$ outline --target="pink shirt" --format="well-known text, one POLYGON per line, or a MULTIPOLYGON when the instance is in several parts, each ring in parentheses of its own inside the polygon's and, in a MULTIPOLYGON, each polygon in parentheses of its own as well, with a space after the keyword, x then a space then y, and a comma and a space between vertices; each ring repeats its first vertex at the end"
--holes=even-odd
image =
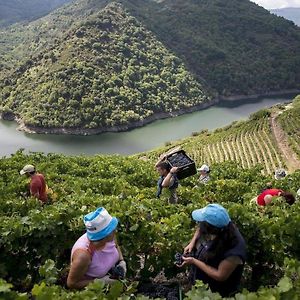
POLYGON ((90 242, 87 237, 86 233, 77 240, 72 249, 71 256, 71 260, 72 262, 72 257, 75 250, 80 249, 85 250, 90 253, 92 257, 91 262, 85 276, 95 278, 101 278, 105 276, 109 271, 113 267, 114 267, 119 260, 119 254, 114 241, 106 243, 104 249, 91 251, 90 242))

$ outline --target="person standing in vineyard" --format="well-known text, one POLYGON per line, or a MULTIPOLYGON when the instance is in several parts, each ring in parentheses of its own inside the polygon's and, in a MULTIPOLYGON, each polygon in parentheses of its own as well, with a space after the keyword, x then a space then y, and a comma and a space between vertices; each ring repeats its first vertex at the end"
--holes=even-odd
POLYGON ((118 220, 110 215, 105 208, 101 207, 95 211, 88 214, 84 218, 84 222, 86 229, 86 233, 79 238, 74 245, 71 252, 71 266, 67 281, 67 287, 74 289, 82 289, 95 279, 100 279, 106 283, 111 283, 118 279, 124 278, 126 274, 126 265, 120 248, 117 244, 115 237, 115 231, 118 224, 118 220))
POLYGON ((46 184, 44 175, 40 173, 37 173, 35 167, 32 165, 27 165, 20 171, 20 175, 25 175, 30 178, 30 182, 29 189, 31 196, 32 196, 38 199, 43 203, 47 203, 48 199, 47 194, 47 186, 46 184))
POLYGON ((176 167, 171 168, 170 164, 166 161, 165 162, 165 157, 161 157, 161 159, 155 165, 156 169, 160 176, 157 183, 157 195, 156 193, 157 198, 160 198, 161 194, 162 194, 163 188, 168 189, 170 193, 169 199, 169 203, 172 204, 176 204, 178 201, 177 190, 179 183, 177 176, 177 174, 178 168, 176 167))
POLYGON ((210 175, 209 177, 210 170, 209 166, 205 164, 204 164, 196 171, 200 172, 199 181, 200 184, 207 184, 210 180, 210 175))
POLYGON ((264 206, 269 205, 272 201, 274 197, 278 197, 280 196, 284 198, 287 203, 291 205, 295 202, 295 198, 293 194, 289 192, 286 192, 282 190, 278 189, 267 189, 260 193, 256 199, 256 202, 258 206, 264 206))
POLYGON ((184 250, 184 254, 182 258, 183 263, 179 267, 186 265, 191 265, 190 280, 193 285, 196 280, 201 280, 208 285, 213 292, 219 292, 224 298, 235 294, 239 290, 239 286, 246 258, 246 244, 244 239, 237 228, 232 222, 225 208, 218 204, 210 204, 203 208, 192 211, 192 218, 196 221, 199 226, 196 231, 190 243, 184 250))

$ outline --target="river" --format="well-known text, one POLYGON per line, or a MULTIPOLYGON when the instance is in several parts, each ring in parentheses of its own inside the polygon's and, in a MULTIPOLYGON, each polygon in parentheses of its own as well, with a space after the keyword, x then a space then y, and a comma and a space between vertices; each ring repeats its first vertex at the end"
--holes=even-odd
POLYGON ((72 155, 84 154, 88 155, 99 154, 110 154, 115 153, 128 155, 149 150, 162 145, 166 142, 175 140, 190 136, 194 132, 200 131, 205 128, 211 130, 227 125, 236 120, 246 119, 252 113, 266 107, 293 100, 293 96, 286 96, 274 97, 265 97, 255 100, 224 101, 212 107, 199 111, 167 119, 156 121, 146 126, 126 132, 112 133, 107 133, 91 136, 77 136, 34 134, 30 134, 22 132, 16 130, 17 123, 9 121, 0 120, 0 156, 7 156, 21 148, 24 148, 26 152, 30 151, 47 153, 51 152, 72 155))

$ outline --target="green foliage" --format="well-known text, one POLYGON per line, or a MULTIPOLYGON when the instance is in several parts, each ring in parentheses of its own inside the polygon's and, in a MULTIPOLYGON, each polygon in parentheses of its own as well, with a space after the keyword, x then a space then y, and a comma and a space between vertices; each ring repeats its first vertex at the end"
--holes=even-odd
POLYGON ((288 109, 285 110, 279 115, 278 120, 282 127, 284 131, 288 136, 288 140, 290 145, 294 151, 298 156, 299 160, 300 158, 300 136, 299 132, 300 116, 300 96, 297 96, 293 102, 294 103, 286 108, 288 109))
MULTIPOLYGON (((249 271, 242 286, 255 291, 259 286, 278 285, 282 293, 288 293, 295 288, 293 283, 299 267, 296 262, 285 262, 285 257, 300 259, 300 242, 298 236, 298 225, 300 221, 299 202, 291 206, 279 201, 262 210, 249 202, 270 179, 260 174, 258 168, 244 170, 241 166, 228 162, 212 166, 212 181, 206 186, 193 188, 197 182, 197 178, 190 178, 182 181, 179 188, 180 204, 170 206, 165 199, 156 200, 155 196, 156 174, 152 164, 133 157, 107 156, 83 157, 69 157, 53 154, 44 155, 40 153, 25 155, 20 151, 8 158, 1 158, 0 166, 0 277, 12 282, 16 288, 30 290, 35 283, 32 292, 39 299, 83 299, 94 296, 93 287, 101 297, 110 294, 108 290, 96 283, 83 292, 71 292, 53 284, 69 263, 71 247, 84 231, 82 216, 99 206, 105 206, 111 214, 117 216, 120 221, 118 239, 128 266, 128 277, 135 278, 139 273, 139 279, 144 280, 159 273, 163 268, 167 277, 174 277, 180 270, 171 263, 174 253, 183 248, 192 236, 194 225, 190 218, 192 210, 206 205, 210 202, 218 202, 225 206, 248 243, 248 261, 249 271), (34 163, 41 172, 45 174, 48 185, 58 194, 55 204, 42 206, 39 202, 33 199, 24 200, 19 193, 25 189, 27 180, 19 175, 19 170, 27 163, 34 163), (290 271, 282 281, 284 264, 288 266, 290 271), (141 257, 145 261, 141 267, 141 257)), ((300 173, 296 172, 281 181, 279 188, 296 191, 300 178, 300 173)), ((120 286, 113 289, 110 293, 133 293, 132 287, 126 285, 122 290, 120 286)), ((14 293, 9 290, 10 286, 4 283, 5 292, 14 293)))
POLYGON ((115 4, 111 4, 99 13, 87 19, 68 32, 64 40, 58 42, 52 47, 51 51, 47 50, 40 53, 31 61, 24 64, 20 70, 16 71, 10 80, 3 80, 1 92, 2 104, 2 110, 9 108, 24 121, 25 125, 44 128, 72 128, 93 129, 97 128, 108 129, 114 126, 127 126, 133 123, 140 123, 156 114, 161 113, 169 114, 173 112, 192 107, 210 99, 204 94, 202 87, 185 68, 182 62, 155 39, 154 35, 148 31, 134 18, 124 11, 122 6, 115 4))
POLYGON ((158 38, 183 60, 191 71, 196 74, 198 78, 204 78, 208 85, 222 95, 234 95, 262 93, 274 90, 298 88, 300 80, 300 55, 298 50, 300 45, 300 29, 292 23, 282 18, 277 17, 261 7, 247 0, 203 0, 199 1, 193 0, 170 0, 158 1, 157 5, 146 4, 152 2, 144 0, 136 4, 131 1, 121 1, 129 4, 130 10, 156 34, 158 38))
POLYGON ((20 1, 16 0, 11 0, 9 1, 1 1, 0 6, 0 27, 10 25, 17 22, 31 21, 40 17, 50 12, 60 6, 66 3, 71 0, 24 0, 20 1))

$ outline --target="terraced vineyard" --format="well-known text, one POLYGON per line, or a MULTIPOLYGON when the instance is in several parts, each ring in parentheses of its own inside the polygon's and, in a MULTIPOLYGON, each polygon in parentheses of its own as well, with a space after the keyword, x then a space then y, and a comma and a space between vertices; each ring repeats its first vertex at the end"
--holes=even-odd
POLYGON ((250 121, 242 122, 237 122, 223 130, 217 129, 214 133, 205 132, 201 133, 197 136, 192 137, 176 143, 172 143, 171 147, 180 146, 185 149, 198 165, 205 163, 209 164, 218 163, 226 161, 233 161, 237 162, 244 168, 250 168, 260 163, 263 168, 263 173, 268 174, 272 174, 276 168, 282 167, 286 167, 285 161, 281 155, 272 132, 270 122, 270 111, 266 110, 253 115, 250 121))
POLYGON ((288 141, 290 146, 297 155, 299 160, 300 158, 300 96, 298 96, 293 103, 293 106, 288 107, 283 113, 281 113, 277 119, 283 129, 288 136, 288 141))

